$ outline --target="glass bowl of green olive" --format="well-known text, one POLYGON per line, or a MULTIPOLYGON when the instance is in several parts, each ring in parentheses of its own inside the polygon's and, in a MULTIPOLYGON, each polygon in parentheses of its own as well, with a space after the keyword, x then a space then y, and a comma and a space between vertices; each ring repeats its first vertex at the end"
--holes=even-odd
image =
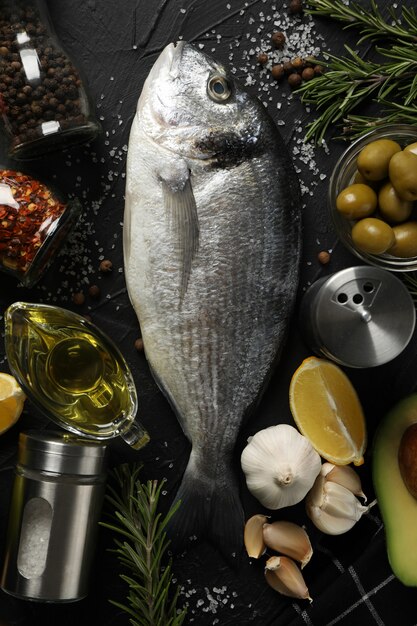
POLYGON ((366 262, 393 271, 417 271, 417 126, 407 125, 385 125, 371 131, 351 144, 338 160, 330 179, 328 200, 333 221, 338 235, 343 244, 353 253, 366 262))

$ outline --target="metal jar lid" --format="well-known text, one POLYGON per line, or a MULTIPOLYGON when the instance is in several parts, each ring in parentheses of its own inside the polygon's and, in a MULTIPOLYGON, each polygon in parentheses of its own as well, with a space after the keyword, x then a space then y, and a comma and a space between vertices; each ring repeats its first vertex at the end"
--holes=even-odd
POLYGON ((57 473, 87 476, 100 475, 105 471, 106 459, 106 445, 95 443, 67 433, 28 431, 19 435, 19 442, 18 463, 23 466, 35 470, 57 473))
POLYGON ((320 353, 343 365, 360 368, 372 367, 384 364, 399 355, 408 344, 414 330, 416 313, 413 301, 410 294, 402 282, 392 274, 380 268, 368 266, 357 266, 343 270, 316 282, 308 289, 303 299, 300 313, 302 329, 307 342, 316 353, 320 353))

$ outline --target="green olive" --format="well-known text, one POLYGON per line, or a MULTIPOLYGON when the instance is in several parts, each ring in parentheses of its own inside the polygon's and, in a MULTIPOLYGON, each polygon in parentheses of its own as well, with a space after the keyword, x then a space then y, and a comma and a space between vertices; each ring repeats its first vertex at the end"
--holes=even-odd
POLYGON ((389 251, 389 254, 402 258, 417 257, 417 222, 410 221, 393 227, 395 239, 395 243, 389 251))
POLYGON ((376 218, 365 218, 357 222, 353 227, 351 233, 353 244, 359 250, 368 253, 377 255, 386 252, 394 244, 395 238, 393 230, 386 222, 376 218))
POLYGON ((400 145, 395 141, 388 139, 381 139, 369 143, 360 152, 357 159, 357 167, 360 172, 367 180, 376 181, 382 180, 388 176, 388 168, 391 157, 397 152, 401 151, 400 145))
POLYGON ((407 145, 404 149, 404 151, 409 152, 411 152, 417 155, 417 142, 414 142, 414 143, 407 145))
POLYGON ((391 182, 386 182, 380 190, 378 196, 378 202, 380 211, 383 218, 390 222, 396 222, 394 223, 402 222, 409 218, 413 207, 413 203, 409 201, 403 200, 399 197, 391 182))
POLYGON ((393 156, 389 164, 389 178, 400 198, 409 201, 417 200, 417 155, 411 151, 405 151, 405 150, 393 155, 393 156))
POLYGON ((367 185, 361 183, 357 183, 349 186, 342 190, 337 197, 336 202, 336 208, 342 215, 349 219, 358 219, 369 216, 375 211, 377 204, 377 196, 374 190, 367 185))

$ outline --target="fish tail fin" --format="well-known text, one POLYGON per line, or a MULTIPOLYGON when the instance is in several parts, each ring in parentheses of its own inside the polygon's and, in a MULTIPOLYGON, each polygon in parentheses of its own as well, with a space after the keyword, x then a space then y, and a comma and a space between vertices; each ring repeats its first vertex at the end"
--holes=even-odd
POLYGON ((206 538, 218 549, 229 563, 241 554, 243 543, 243 530, 244 518, 243 509, 239 498, 237 481, 230 470, 228 474, 229 481, 219 484, 214 480, 198 473, 190 462, 186 469, 174 503, 180 501, 180 505, 171 519, 167 529, 172 551, 178 553, 190 543, 198 539, 206 538))

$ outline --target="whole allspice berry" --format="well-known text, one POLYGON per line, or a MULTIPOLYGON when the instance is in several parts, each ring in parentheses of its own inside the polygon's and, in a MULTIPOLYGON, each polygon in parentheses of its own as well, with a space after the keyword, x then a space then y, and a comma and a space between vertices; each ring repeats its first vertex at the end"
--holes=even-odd
POLYGON ((292 63, 292 61, 285 61, 283 64, 284 73, 289 74, 296 72, 296 70, 294 67, 292 63))
POLYGON ((111 261, 107 259, 103 260, 102 260, 99 267, 100 272, 104 273, 108 273, 112 271, 113 267, 113 265, 111 261))
POLYGON ((321 264, 325 265, 329 263, 330 261, 330 253, 327 251, 323 250, 318 253, 318 260, 321 264))
POLYGON ((317 75, 321 75, 323 74, 325 70, 324 67, 318 64, 314 66, 314 73, 317 75))
POLYGON ((261 65, 265 65, 268 61, 268 56, 266 53, 260 52, 257 58, 259 64, 261 65))
POLYGON ((79 306, 83 305, 85 301, 85 296, 83 292, 74 292, 72 296, 73 303, 79 306))
POLYGON ((300 70, 304 68, 305 67, 305 63, 303 59, 300 57, 296 57, 290 61, 294 69, 295 68, 296 70, 300 70))
POLYGON ((301 14, 303 12, 303 8, 302 1, 300 0, 291 0, 289 4, 288 11, 291 15, 301 14))
POLYGON ((271 38, 272 44, 275 48, 281 50, 284 46, 286 42, 286 38, 284 33, 282 32, 278 31, 273 33, 271 38))
POLYGON ((88 290, 90 297, 98 299, 100 296, 100 289, 98 285, 91 285, 88 290))
POLYGON ((297 88, 301 85, 302 81, 301 77, 298 73, 294 73, 289 75, 287 79, 288 83, 292 89, 296 89, 297 88))
POLYGON ((302 72, 301 76, 303 80, 308 81, 315 77, 316 74, 315 73, 313 68, 309 67, 306 67, 302 72))
POLYGON ((144 343, 142 338, 137 338, 135 341, 134 345, 135 349, 139 352, 142 352, 144 349, 144 343))
POLYGON ((276 64, 271 68, 271 72, 272 76, 275 80, 282 80, 285 74, 284 69, 282 64, 276 64))

